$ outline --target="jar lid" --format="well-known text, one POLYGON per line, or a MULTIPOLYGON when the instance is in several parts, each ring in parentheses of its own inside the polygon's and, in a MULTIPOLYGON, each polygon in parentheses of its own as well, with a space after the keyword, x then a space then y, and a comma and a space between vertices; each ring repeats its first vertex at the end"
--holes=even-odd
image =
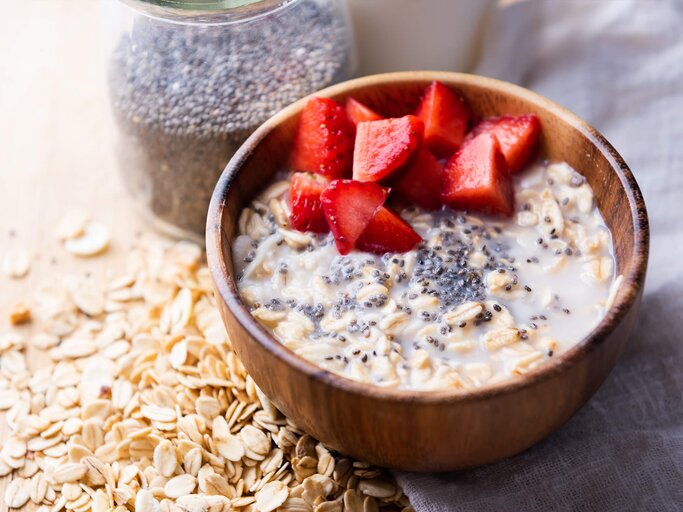
POLYGON ((242 22, 269 14, 299 0, 119 0, 141 13, 156 18, 183 23, 218 24, 228 24, 242 22))

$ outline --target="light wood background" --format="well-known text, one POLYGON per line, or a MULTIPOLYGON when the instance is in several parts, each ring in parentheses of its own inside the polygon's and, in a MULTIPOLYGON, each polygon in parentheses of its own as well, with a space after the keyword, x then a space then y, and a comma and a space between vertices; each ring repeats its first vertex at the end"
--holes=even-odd
MULTIPOLYGON (((19 301, 31 302, 32 289, 55 273, 90 273, 103 276, 109 271, 122 266, 128 248, 135 242, 137 232, 152 230, 138 215, 119 178, 114 161, 114 129, 106 96, 103 53, 101 47, 104 32, 99 0, 6 0, 0 16, 0 262, 9 248, 20 247, 30 251, 32 261, 30 274, 21 280, 10 279, 0 272, 0 333, 9 330, 8 311, 13 303, 19 301), (88 259, 76 258, 62 249, 54 234, 56 225, 64 213, 75 208, 82 209, 109 226, 112 232, 112 245, 104 255, 88 259)), ((2 499, 10 477, 0 478, 0 512, 8 510, 2 499)), ((44 356, 29 352, 28 362, 31 368, 40 367, 44 356)), ((0 417, 0 444, 8 432, 0 417)), ((29 336, 31 325, 18 329, 29 336)), ((26 511, 36 508, 28 505, 26 511)))

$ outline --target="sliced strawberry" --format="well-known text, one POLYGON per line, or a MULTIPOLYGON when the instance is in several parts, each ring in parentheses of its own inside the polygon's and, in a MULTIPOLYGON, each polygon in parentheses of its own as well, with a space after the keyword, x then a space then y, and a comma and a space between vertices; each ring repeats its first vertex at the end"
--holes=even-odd
POLYGON ((353 179, 361 181, 379 181, 388 177, 405 163, 419 145, 422 139, 424 126, 421 120, 414 116, 409 115, 399 118, 395 118, 373 121, 362 122, 358 124, 357 129, 353 161, 353 179))
POLYGON ((376 212, 367 226, 356 242, 356 248, 360 250, 377 254, 406 252, 412 249, 423 240, 420 235, 413 230, 400 216, 388 207, 381 206, 376 212))
POLYGON ((329 183, 329 179, 311 173, 297 172, 292 177, 290 188, 290 196, 291 212, 290 221, 293 227, 300 231, 309 231, 317 233, 326 233, 330 230, 324 214, 320 195, 329 183))
POLYGON ((541 130, 540 119, 534 114, 528 114, 515 117, 511 116, 492 117, 487 118, 478 123, 468 135, 468 139, 483 133, 489 133, 495 135, 499 142, 506 161, 507 166, 510 173, 516 173, 528 165, 535 155, 541 130))
POLYGON ((385 118, 368 107, 353 98, 349 97, 346 101, 346 111, 348 117, 354 125, 356 125, 361 122, 368 121, 372 121, 384 119, 385 118))
POLYGON ((444 202, 455 209, 463 209, 508 215, 512 214, 514 202, 513 192, 511 179, 507 171, 504 157, 501 151, 499 142, 493 135, 484 133, 468 141, 447 163, 443 172, 442 181, 442 198, 444 202))
POLYGON ((466 134, 471 114, 470 110, 464 99, 452 90, 438 81, 434 81, 426 89, 417 110, 416 115, 425 123, 424 142, 427 147, 437 154, 443 156, 449 156, 460 147, 466 134))
POLYGON ((291 165, 294 170, 312 172, 333 178, 344 177, 350 175, 353 157, 354 127, 349 120, 343 107, 331 99, 315 97, 309 100, 302 111, 293 146, 291 165))
POLYGON ((397 195, 407 202, 416 204, 428 210, 434 210, 440 208, 442 204, 441 195, 441 184, 442 166, 430 151, 426 149, 419 149, 403 173, 394 184, 392 188, 397 195))
POLYGON ((379 207, 383 205, 387 198, 390 190, 375 183, 365 183, 352 180, 333 180, 321 194, 321 199, 325 216, 334 236, 337 249, 342 254, 347 254, 353 249, 356 242, 365 229, 379 207))

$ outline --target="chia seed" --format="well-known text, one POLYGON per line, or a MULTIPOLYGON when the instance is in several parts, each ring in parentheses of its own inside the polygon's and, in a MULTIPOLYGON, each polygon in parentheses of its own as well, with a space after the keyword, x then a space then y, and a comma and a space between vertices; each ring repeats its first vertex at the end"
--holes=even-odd
POLYGON ((215 182, 231 156, 251 132, 266 119, 293 101, 350 76, 351 57, 350 36, 346 22, 324 3, 302 0, 291 7, 267 14, 262 20, 229 24, 175 23, 142 14, 135 17, 130 30, 124 33, 111 55, 108 72, 111 105, 120 131, 119 162, 126 186, 160 222, 201 235, 205 228, 206 213, 215 182))

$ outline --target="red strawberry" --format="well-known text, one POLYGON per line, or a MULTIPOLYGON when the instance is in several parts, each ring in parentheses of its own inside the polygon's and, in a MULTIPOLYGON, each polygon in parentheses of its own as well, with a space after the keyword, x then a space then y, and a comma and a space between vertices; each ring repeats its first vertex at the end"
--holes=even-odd
POLYGON ((352 180, 333 180, 321 194, 321 199, 325 216, 334 236, 337 249, 342 254, 347 254, 353 249, 356 242, 370 222, 378 208, 383 205, 387 198, 390 190, 375 183, 365 183, 352 180))
POLYGON ((405 163, 421 142, 423 134, 423 123, 415 116, 410 115, 399 118, 395 118, 373 121, 362 122, 358 124, 357 129, 353 161, 353 179, 361 181, 379 181, 389 176, 405 163))
POLYGON ((501 151, 499 142, 493 135, 484 133, 470 140, 448 161, 443 172, 442 181, 442 198, 446 204, 456 209, 466 209, 508 215, 512 214, 514 201, 511 179, 507 171, 504 157, 501 151))
POLYGON ((440 208, 442 204, 441 197, 441 184, 442 166, 430 151, 426 149, 419 149, 407 167, 407 168, 394 184, 392 188, 401 198, 410 203, 414 203, 428 210, 434 210, 440 208))
POLYGON ((290 195, 291 213, 290 220, 293 227, 300 231, 309 231, 317 233, 326 233, 330 230, 324 214, 320 195, 329 183, 329 179, 311 173, 297 172, 292 177, 290 188, 290 195))
POLYGON ((364 121, 372 121, 384 119, 385 118, 368 107, 353 98, 349 97, 346 101, 346 111, 348 117, 354 125, 364 121))
POLYGON ((313 172, 333 178, 342 177, 350 175, 353 155, 354 131, 354 126, 349 120, 343 107, 329 98, 312 97, 307 103, 302 111, 293 146, 291 165, 294 170, 313 172))
POLYGON ((376 212, 374 216, 356 242, 356 247, 360 250, 377 254, 405 252, 411 250, 422 241, 420 235, 413 230, 401 217, 388 207, 382 206, 376 212))
POLYGON ((439 155, 447 156, 460 147, 466 134, 471 114, 470 110, 463 98, 449 88, 438 81, 434 81, 427 87, 419 105, 416 114, 425 123, 424 142, 427 147, 439 155))
POLYGON ((472 138, 482 133, 491 133, 498 139, 510 173, 518 172, 529 164, 534 157, 541 131, 540 121, 534 113, 515 117, 510 116, 494 117, 487 118, 478 123, 468 135, 468 138, 472 138))

